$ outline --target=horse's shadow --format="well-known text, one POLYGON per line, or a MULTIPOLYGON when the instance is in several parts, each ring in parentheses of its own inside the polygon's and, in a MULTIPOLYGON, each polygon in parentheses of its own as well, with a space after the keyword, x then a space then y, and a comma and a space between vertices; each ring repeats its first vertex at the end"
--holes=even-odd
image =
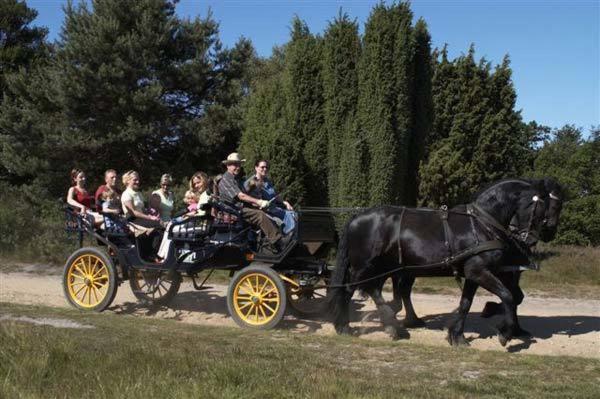
MULTIPOLYGON (((562 335, 573 336, 580 335, 592 332, 600 331, 600 317, 590 316, 540 316, 520 315, 518 318, 522 328, 529 331, 536 338, 546 339, 550 338, 554 335, 562 335)), ((481 313, 470 313, 467 317, 465 324, 465 333, 478 333, 480 338, 485 339, 496 335, 497 331, 495 327, 501 316, 496 316, 489 319, 480 318, 481 313)), ((437 330, 444 329, 450 322, 455 313, 443 313, 432 315, 424 316, 423 319, 426 323, 426 328, 437 330)))

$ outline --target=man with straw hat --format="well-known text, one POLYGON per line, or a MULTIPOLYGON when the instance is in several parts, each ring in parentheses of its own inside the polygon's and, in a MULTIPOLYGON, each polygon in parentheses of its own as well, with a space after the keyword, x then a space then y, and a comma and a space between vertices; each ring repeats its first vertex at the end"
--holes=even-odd
POLYGON ((228 155, 227 159, 221 162, 226 166, 227 170, 223 175, 218 186, 221 199, 234 203, 241 202, 244 206, 242 210, 242 216, 244 220, 254 226, 259 227, 264 233, 270 245, 266 248, 271 252, 277 252, 282 236, 279 230, 263 210, 269 206, 269 202, 265 200, 255 198, 249 195, 245 190, 240 176, 241 164, 246 160, 240 158, 239 154, 234 152, 228 155))

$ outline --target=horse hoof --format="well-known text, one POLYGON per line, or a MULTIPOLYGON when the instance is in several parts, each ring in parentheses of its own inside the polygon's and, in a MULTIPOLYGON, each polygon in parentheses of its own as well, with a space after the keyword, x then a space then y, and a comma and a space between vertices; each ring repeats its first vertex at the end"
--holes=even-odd
POLYGON ((384 329, 387 334, 388 332, 388 334, 392 340, 398 340, 400 336, 399 335, 398 330, 396 327, 392 326, 386 326, 384 329))
POLYGON ((456 347, 466 347, 470 346, 470 344, 467 340, 463 334, 457 335, 453 335, 449 333, 448 332, 447 339, 447 340, 451 346, 456 347))
POLYGON ((519 327, 519 328, 516 329, 513 335, 516 337, 525 338, 532 338, 533 336, 533 334, 528 331, 523 329, 519 327))
POLYGON ((501 333, 498 336, 499 341, 502 346, 505 347, 507 343, 511 340, 511 338, 506 336, 501 333))
POLYGON ((481 317, 484 318, 489 318, 493 316, 502 314, 503 313, 502 309, 501 304, 493 302, 487 302, 484 307, 484 308, 481 313, 481 317))
POLYGON ((405 319, 403 322, 403 326, 406 328, 422 328, 426 326, 426 324, 422 319, 418 318, 414 319, 405 319))
POLYGON ((344 325, 342 326, 335 326, 335 329, 338 335, 352 335, 352 330, 349 325, 344 325))

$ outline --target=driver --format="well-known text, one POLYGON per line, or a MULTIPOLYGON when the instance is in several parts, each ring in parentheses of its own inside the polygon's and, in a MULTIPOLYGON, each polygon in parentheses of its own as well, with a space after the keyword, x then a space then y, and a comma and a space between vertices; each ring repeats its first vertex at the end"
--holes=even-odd
POLYGON ((231 153, 222 163, 226 166, 227 170, 223 175, 219 183, 219 192, 222 199, 233 203, 237 203, 241 202, 244 206, 242 209, 242 218, 251 225, 259 227, 264 233, 268 241, 268 245, 265 249, 270 252, 274 253, 278 253, 282 235, 279 230, 263 210, 269 206, 269 201, 256 198, 246 193, 240 176, 241 164, 245 160, 240 158, 239 153, 231 153))

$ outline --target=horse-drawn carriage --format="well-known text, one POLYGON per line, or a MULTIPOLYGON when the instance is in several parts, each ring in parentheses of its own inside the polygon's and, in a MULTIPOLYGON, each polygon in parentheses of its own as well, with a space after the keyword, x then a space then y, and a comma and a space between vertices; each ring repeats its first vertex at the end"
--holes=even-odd
POLYGON ((303 314, 312 314, 322 311, 326 292, 321 288, 328 279, 330 272, 324 259, 336 236, 330 214, 303 209, 298 212, 299 219, 287 243, 278 254, 264 254, 261 250, 263 239, 261 232, 243 222, 240 209, 220 200, 214 200, 208 205, 214 211, 206 213, 211 216, 193 217, 171 223, 167 229, 171 244, 167 257, 160 263, 150 261, 144 253, 144 238, 135 238, 128 229, 126 220, 111 214, 103 214, 104 222, 102 227, 94 225, 93 220, 66 206, 65 210, 67 231, 78 235, 80 248, 74 252, 66 262, 63 278, 64 293, 70 303, 78 309, 102 311, 112 303, 119 285, 128 280, 133 293, 140 301, 152 305, 165 305, 177 294, 184 276, 190 278, 195 289, 201 290, 208 277, 198 284, 201 271, 228 270, 231 278, 228 289, 227 299, 228 311, 239 326, 263 329, 272 328, 281 321, 289 304, 292 311, 303 314), (100 246, 82 246, 85 234, 95 239, 100 246))
POLYGON ((267 329, 274 327, 283 318, 287 305, 304 314, 321 312, 326 305, 332 312, 336 330, 341 333, 350 332, 348 312, 353 292, 358 288, 372 297, 378 309, 382 323, 396 336, 398 326, 394 310, 382 299, 381 290, 387 278, 393 277, 395 303, 406 307, 406 318, 403 328, 420 324, 409 299, 414 277, 446 275, 466 278, 458 314, 449 327, 448 341, 453 345, 467 344, 463 335, 464 321, 477 287, 481 286, 501 298, 505 321, 499 327, 502 346, 514 336, 527 334, 518 324, 516 309, 524 297, 519 285, 520 271, 531 268, 529 250, 539 240, 548 241, 554 238, 562 205, 561 187, 552 179, 532 180, 508 179, 495 183, 479 193, 472 203, 458 206, 450 210, 417 209, 402 207, 381 207, 358 212, 345 227, 337 253, 337 263, 333 275, 324 258, 328 247, 336 241, 332 209, 307 208, 299 211, 299 222, 286 245, 277 255, 263 255, 261 233, 244 224, 239 210, 220 200, 208 204, 216 210, 217 217, 195 218, 172 224, 167 231, 173 243, 164 262, 157 264, 143 259, 138 240, 131 237, 123 221, 106 219, 104 229, 95 229, 92 221, 67 209, 67 227, 82 238, 84 233, 93 236, 107 251, 92 247, 79 248, 67 261, 64 274, 64 287, 67 298, 75 307, 100 311, 108 307, 114 298, 118 285, 127 279, 137 299, 156 304, 166 304, 178 291, 183 275, 190 277, 196 290, 203 287, 195 281, 202 270, 229 269, 231 277, 227 297, 228 310, 239 326, 267 329), (325 286, 330 292, 325 301, 325 286))

